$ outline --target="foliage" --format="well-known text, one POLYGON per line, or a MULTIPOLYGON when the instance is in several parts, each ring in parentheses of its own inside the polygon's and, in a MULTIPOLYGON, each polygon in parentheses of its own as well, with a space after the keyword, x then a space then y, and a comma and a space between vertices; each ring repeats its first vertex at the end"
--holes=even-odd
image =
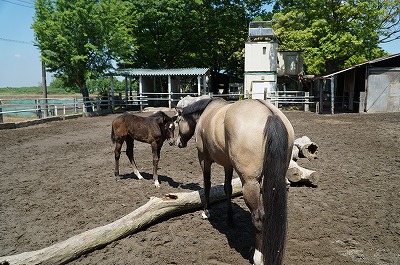
POLYGON ((390 36, 394 38, 398 32, 399 20, 399 7, 395 4, 396 0, 373 1, 369 0, 353 0, 343 1, 311 0, 307 1, 285 0, 278 0, 274 7, 274 30, 280 42, 280 50, 298 50, 303 52, 308 73, 317 74, 333 71, 382 56, 386 54, 378 45, 382 40, 379 36, 390 36))
MULTIPOLYGON (((229 73, 239 75, 243 74, 243 50, 249 22, 255 19, 270 19, 273 14, 263 11, 263 5, 270 4, 273 0, 235 0, 229 1, 213 0, 35 0, 36 11, 32 27, 35 33, 36 44, 42 52, 42 57, 47 69, 57 77, 58 86, 73 91, 76 87, 82 91, 84 97, 88 97, 88 90, 95 91, 86 81, 96 80, 116 63, 121 67, 152 68, 206 67, 216 71, 225 70, 229 73)), ((385 55, 377 44, 398 38, 399 22, 399 9, 398 0, 350 0, 344 1, 310 0, 306 1, 290 0, 276 0, 274 8, 274 30, 279 39, 281 50, 303 50, 308 73, 319 74, 385 55)), ((96 84, 95 87, 104 87, 109 85, 96 84)))
MULTIPOLYGON (((38 86, 36 87, 17 87, 19 88, 12 87, 8 87, 0 88, 0 95, 11 95, 15 96, 20 95, 38 95, 41 97, 43 94, 43 88, 42 86, 38 86)), ((48 94, 66 94, 70 93, 61 88, 56 88, 58 87, 52 88, 48 87, 48 94)))
MULTIPOLYGON (((111 82, 109 77, 101 77, 103 78, 91 79, 87 80, 86 84, 88 91, 92 94, 103 95, 103 96, 107 95, 108 92, 111 86, 111 82)), ((64 82, 60 79, 59 78, 55 78, 49 85, 49 89, 54 90, 61 88, 67 92, 72 92, 72 93, 76 91, 75 87, 66 87, 64 86, 64 82)), ((114 91, 117 92, 124 92, 125 90, 125 82, 121 81, 114 77, 113 79, 114 87, 114 91)), ((137 81, 133 80, 132 88, 136 91, 138 90, 138 85, 137 81)))
POLYGON ((32 27, 35 33, 36 44, 42 52, 42 57, 47 69, 55 75, 64 87, 71 89, 76 85, 83 93, 86 89, 86 80, 95 79, 109 69, 114 60, 120 67, 157 68, 190 67, 206 67, 241 74, 243 70, 243 48, 247 35, 247 27, 251 19, 263 13, 261 6, 272 0, 235 0, 231 1, 211 0, 70 0, 35 0, 36 13, 32 27))
POLYGON ((62 89, 66 91, 67 92, 73 93, 75 92, 79 92, 79 87, 78 89, 75 85, 71 86, 68 86, 68 84, 64 84, 66 83, 60 78, 53 78, 53 79, 48 86, 48 89, 62 89))
POLYGON ((125 60, 119 65, 126 66, 148 68, 200 67, 212 68, 217 71, 223 69, 236 73, 243 73, 243 63, 242 52, 247 35, 248 23, 256 16, 260 14, 262 5, 271 1, 243 1, 237 0, 233 1, 197 0, 130 0, 131 6, 130 16, 128 18, 131 31, 135 38, 133 45, 133 53, 123 58, 125 60))
POLYGON ((83 93, 87 92, 86 85, 86 80, 97 77, 112 66, 112 60, 118 58, 118 53, 129 49, 131 41, 126 28, 119 17, 126 14, 126 6, 124 1, 114 0, 77 0, 73 1, 67 0, 35 0, 35 7, 36 11, 32 28, 34 28, 36 44, 42 52, 42 60, 45 62, 46 68, 62 81, 65 86, 69 87, 76 86, 80 88, 83 93))

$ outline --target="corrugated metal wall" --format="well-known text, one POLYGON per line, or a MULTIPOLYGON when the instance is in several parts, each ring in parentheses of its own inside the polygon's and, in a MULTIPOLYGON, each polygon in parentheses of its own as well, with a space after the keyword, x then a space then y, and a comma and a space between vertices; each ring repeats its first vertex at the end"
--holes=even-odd
POLYGON ((370 73, 368 77, 368 86, 367 95, 366 110, 368 113, 383 112, 396 112, 400 111, 400 68, 371 68, 370 73))

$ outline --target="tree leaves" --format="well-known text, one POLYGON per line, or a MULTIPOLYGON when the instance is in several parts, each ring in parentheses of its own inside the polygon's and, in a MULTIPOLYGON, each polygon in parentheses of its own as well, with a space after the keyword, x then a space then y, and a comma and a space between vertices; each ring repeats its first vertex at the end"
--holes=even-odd
POLYGON ((36 44, 42 52, 42 58, 46 65, 47 69, 54 73, 55 77, 62 77, 67 86, 76 85, 80 88, 84 88, 86 79, 98 76, 105 70, 110 68, 112 60, 116 58, 119 52, 130 48, 131 37, 123 26, 119 14, 126 14, 126 5, 118 0, 99 1, 93 0, 78 0, 74 1, 64 0, 37 0, 35 3, 36 12, 32 28, 34 28, 36 44))
POLYGON ((276 1, 274 19, 274 30, 280 41, 280 49, 287 50, 303 50, 308 73, 320 74, 337 70, 351 65, 382 56, 386 54, 378 45, 380 42, 379 37, 392 36, 398 35, 399 19, 399 7, 395 0, 372 1, 368 0, 329 1, 324 0, 294 1, 290 0, 276 1))

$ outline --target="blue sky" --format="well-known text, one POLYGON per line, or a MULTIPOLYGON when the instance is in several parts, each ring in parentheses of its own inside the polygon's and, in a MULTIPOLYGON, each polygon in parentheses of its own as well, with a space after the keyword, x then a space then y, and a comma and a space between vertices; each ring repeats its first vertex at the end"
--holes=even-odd
MULTIPOLYGON (((42 77, 41 66, 39 51, 33 44, 34 34, 31 28, 35 11, 33 7, 34 0, 0 0, 0 88, 5 87, 37 86, 41 84, 42 77)), ((388 53, 400 53, 400 40, 382 46, 388 53)), ((47 81, 48 85, 51 81, 51 75, 48 74, 47 81)))

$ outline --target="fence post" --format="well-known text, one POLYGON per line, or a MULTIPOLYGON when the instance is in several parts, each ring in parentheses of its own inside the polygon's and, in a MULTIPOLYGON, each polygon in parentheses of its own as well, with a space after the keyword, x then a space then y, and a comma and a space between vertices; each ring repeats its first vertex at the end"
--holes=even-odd
POLYGON ((143 98, 143 80, 141 74, 139 77, 139 95, 140 109, 141 113, 143 110, 143 100, 142 102, 143 98))
POLYGON ((97 98, 96 101, 96 111, 99 112, 101 108, 100 107, 100 102, 101 98, 97 98))
POLYGON ((0 99, 0 123, 3 123, 3 119, 2 106, 2 102, 0 99))
POLYGON ((305 102, 306 102, 304 106, 304 110, 305 112, 309 111, 309 92, 305 92, 305 102))
POLYGON ((40 103, 41 102, 37 99, 35 99, 36 109, 36 113, 38 118, 41 119, 42 117, 42 113, 40 103))
POLYGON ((55 112, 54 105, 48 105, 48 109, 49 115, 47 116, 55 116, 55 112))

